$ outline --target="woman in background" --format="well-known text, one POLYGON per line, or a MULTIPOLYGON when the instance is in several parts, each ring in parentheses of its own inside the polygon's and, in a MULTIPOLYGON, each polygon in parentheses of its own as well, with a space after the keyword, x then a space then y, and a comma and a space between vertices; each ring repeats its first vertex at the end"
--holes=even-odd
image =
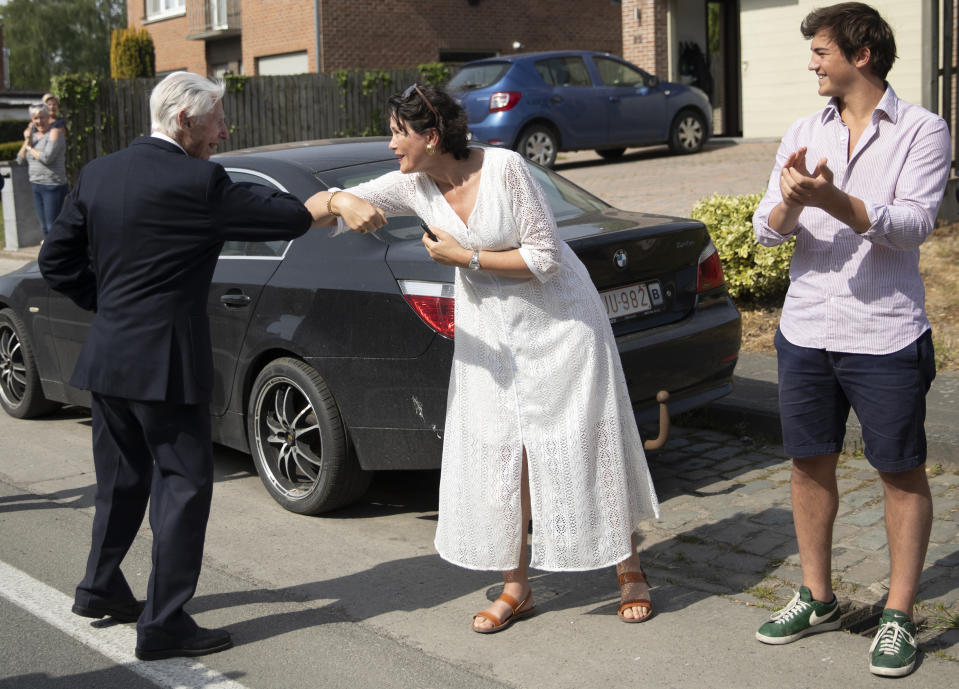
POLYGON ((48 107, 42 103, 34 103, 29 108, 31 123, 25 132, 24 141, 16 159, 21 163, 25 160, 28 166, 28 175, 32 186, 35 209, 45 238, 59 213, 68 190, 65 162, 65 129, 53 127, 48 107))

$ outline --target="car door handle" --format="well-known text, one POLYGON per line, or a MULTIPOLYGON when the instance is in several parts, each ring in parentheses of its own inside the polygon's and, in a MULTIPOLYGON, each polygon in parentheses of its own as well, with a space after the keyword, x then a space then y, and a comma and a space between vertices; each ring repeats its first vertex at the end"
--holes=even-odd
POLYGON ((555 95, 551 97, 551 101, 554 103, 559 103, 563 102, 563 98, 561 96, 555 95))
POLYGON ((231 290, 220 297, 221 303, 228 308, 241 308, 247 306, 251 301, 251 297, 237 290, 231 290))

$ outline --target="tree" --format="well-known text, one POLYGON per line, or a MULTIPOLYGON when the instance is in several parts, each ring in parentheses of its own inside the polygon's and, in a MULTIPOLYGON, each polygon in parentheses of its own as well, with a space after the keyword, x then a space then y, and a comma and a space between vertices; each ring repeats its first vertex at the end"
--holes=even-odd
POLYGON ((113 31, 110 50, 111 76, 116 79, 123 78, 151 77, 155 76, 155 54, 154 43, 150 34, 145 28, 120 28, 113 31))
POLYGON ((3 24, 5 46, 10 50, 9 67, 11 88, 47 89, 52 75, 58 74, 86 72, 109 75, 110 63, 110 41, 112 30, 126 25, 126 2, 122 0, 9 0, 0 10, 0 20, 3 24))

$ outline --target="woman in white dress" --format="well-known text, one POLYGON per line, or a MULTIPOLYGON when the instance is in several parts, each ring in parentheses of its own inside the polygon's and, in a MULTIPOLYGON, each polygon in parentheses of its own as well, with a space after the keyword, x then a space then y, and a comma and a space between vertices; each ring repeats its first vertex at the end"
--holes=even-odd
POLYGON ((472 619, 474 632, 493 633, 534 612, 527 570, 526 539, 530 517, 535 526, 530 567, 554 571, 587 570, 617 565, 621 590, 620 617, 627 622, 644 622, 652 613, 648 585, 636 552, 635 527, 642 519, 659 515, 658 506, 629 399, 614 337, 603 304, 582 262, 559 237, 552 213, 522 157, 509 150, 469 147, 465 113, 451 97, 439 89, 415 85, 390 100, 391 149, 399 158, 400 170, 329 197, 327 207, 346 226, 363 232, 382 224, 382 216, 417 215, 426 221, 437 240, 423 234, 423 243, 433 261, 455 267, 455 343, 445 427, 436 547, 442 558, 469 569, 504 571, 504 595, 472 619))

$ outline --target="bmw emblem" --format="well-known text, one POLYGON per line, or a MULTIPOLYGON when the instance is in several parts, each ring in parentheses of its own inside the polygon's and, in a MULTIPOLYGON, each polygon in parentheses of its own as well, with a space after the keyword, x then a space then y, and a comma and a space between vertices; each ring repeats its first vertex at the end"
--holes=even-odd
POLYGON ((620 249, 615 252, 613 259, 615 263, 618 268, 623 269, 627 267, 628 261, 628 257, 626 252, 624 249, 620 249))

